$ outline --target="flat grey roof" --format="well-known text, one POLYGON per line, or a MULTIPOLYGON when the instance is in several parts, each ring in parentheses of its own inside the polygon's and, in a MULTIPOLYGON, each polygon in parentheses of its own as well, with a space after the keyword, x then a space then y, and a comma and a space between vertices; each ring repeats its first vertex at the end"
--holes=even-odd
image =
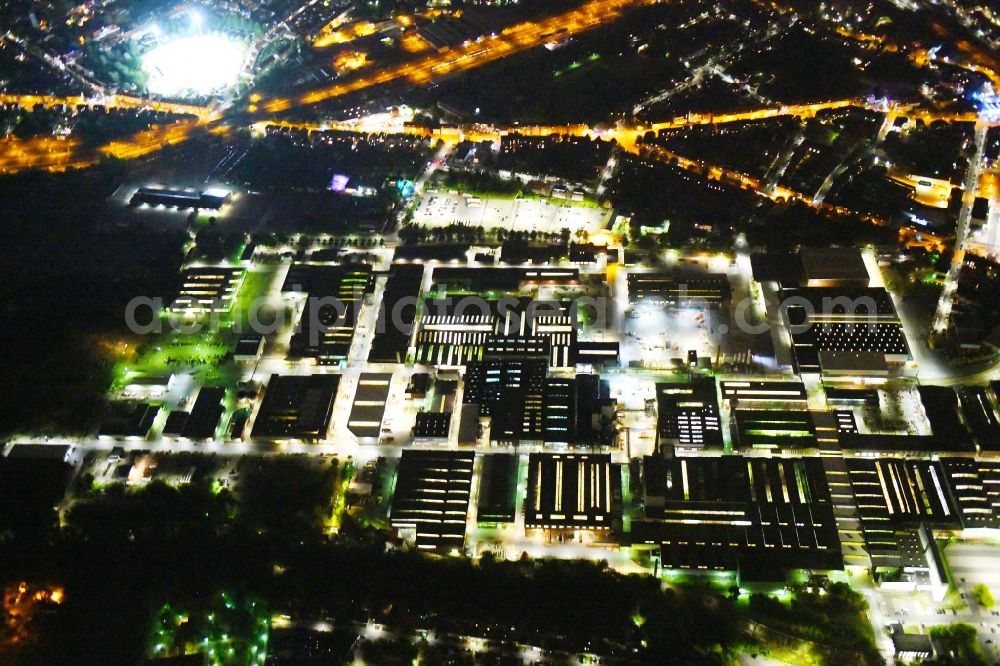
POLYGON ((392 373, 364 373, 359 376, 358 385, 348 423, 348 428, 358 439, 375 439, 379 437, 381 425, 385 412, 392 377, 392 373))
POLYGON ((799 252, 806 280, 820 280, 856 282, 868 282, 870 278, 867 268, 864 263, 860 250, 856 248, 826 248, 804 247, 799 252))

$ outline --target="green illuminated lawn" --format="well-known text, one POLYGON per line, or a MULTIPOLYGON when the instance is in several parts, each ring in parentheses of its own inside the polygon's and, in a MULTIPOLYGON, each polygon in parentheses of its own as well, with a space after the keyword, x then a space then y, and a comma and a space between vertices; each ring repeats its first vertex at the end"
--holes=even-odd
POLYGON ((228 354, 229 346, 217 332, 208 331, 192 334, 170 331, 158 336, 141 345, 135 358, 121 361, 116 368, 113 388, 118 389, 123 387, 127 379, 136 376, 161 376, 180 371, 192 372, 196 377, 204 380, 220 377, 220 365, 228 354))
POLYGON ((267 293, 276 277, 278 267, 265 267, 265 269, 247 272, 234 302, 232 309, 227 318, 232 323, 239 326, 244 330, 248 330, 249 316, 257 299, 263 298, 267 293))
POLYGON ((329 524, 330 529, 335 530, 339 529, 346 509, 346 498, 348 489, 353 478, 355 469, 353 462, 348 461, 342 470, 340 478, 334 499, 333 508, 329 524))
MULTIPOLYGON (((196 331, 175 330, 168 319, 163 320, 163 332, 149 336, 139 344, 133 357, 121 360, 116 366, 112 389, 121 390, 130 378, 138 376, 163 376, 178 372, 190 372, 199 383, 231 383, 235 381, 236 369, 229 355, 239 336, 239 331, 249 331, 250 315, 257 300, 265 295, 271 287, 278 269, 273 266, 261 271, 251 271, 246 274, 230 312, 218 318, 218 326, 213 325, 209 317, 197 321, 204 330, 196 331)), ((258 313, 263 321, 269 321, 264 313, 258 313)))
POLYGON ((824 663, 822 659, 814 653, 812 644, 804 642, 800 642, 792 646, 772 647, 767 656, 775 660, 798 666, 803 666, 820 665, 824 663))

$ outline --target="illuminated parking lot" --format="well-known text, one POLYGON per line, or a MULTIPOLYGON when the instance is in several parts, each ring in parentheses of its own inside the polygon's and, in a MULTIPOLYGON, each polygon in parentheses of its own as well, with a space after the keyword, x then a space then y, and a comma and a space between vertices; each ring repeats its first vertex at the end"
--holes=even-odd
POLYGON ((431 193, 422 200, 414 215, 414 223, 428 226, 458 224, 488 228, 503 228, 518 231, 557 232, 566 227, 572 232, 583 230, 594 232, 604 227, 610 211, 603 208, 558 203, 551 201, 523 199, 481 199, 460 194, 444 193, 431 193))

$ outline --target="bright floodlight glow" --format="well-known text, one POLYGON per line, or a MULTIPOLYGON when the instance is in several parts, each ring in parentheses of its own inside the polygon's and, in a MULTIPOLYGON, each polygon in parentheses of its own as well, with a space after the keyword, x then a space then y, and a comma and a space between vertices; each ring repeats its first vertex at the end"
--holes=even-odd
POLYGON ((246 49, 241 43, 219 35, 200 35, 182 38, 160 45, 143 56, 142 68, 148 75, 147 86, 150 92, 164 96, 193 95, 206 95, 235 85, 243 64, 246 49))

